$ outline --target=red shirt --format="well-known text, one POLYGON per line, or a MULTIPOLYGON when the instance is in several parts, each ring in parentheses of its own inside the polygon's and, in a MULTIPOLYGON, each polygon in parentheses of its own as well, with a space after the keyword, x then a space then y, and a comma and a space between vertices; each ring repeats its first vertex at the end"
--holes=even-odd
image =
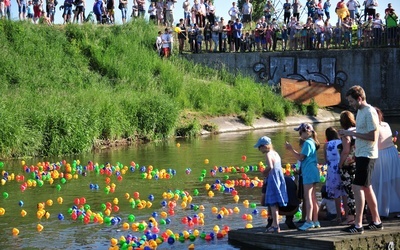
POLYGON ((230 25, 227 25, 226 27, 227 35, 232 35, 232 29, 230 25))
POLYGON ((385 14, 387 14, 393 11, 394 11, 394 9, 390 7, 391 8, 386 8, 385 10, 385 14))

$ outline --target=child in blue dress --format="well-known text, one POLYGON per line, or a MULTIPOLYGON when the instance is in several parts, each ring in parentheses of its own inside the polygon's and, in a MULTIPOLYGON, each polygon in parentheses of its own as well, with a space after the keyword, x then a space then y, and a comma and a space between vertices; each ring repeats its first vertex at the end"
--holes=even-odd
POLYGON ((284 177, 282 168, 281 159, 278 153, 274 150, 272 146, 271 140, 268 136, 263 136, 257 142, 254 147, 259 149, 263 154, 266 154, 266 163, 267 167, 263 173, 267 180, 267 187, 265 199, 265 205, 269 206, 271 213, 273 221, 272 226, 268 228, 266 232, 276 233, 280 233, 279 220, 278 222, 279 214, 279 207, 286 206, 288 201, 288 197, 286 187, 286 183, 284 177))

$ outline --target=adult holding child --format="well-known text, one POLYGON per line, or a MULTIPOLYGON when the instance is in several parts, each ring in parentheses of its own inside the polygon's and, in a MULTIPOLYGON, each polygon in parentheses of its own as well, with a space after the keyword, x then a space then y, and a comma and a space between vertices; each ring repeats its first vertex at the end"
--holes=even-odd
POLYGON ((285 148, 290 151, 294 156, 297 160, 301 161, 301 172, 303 179, 304 195, 304 199, 306 210, 306 222, 297 229, 304 231, 308 230, 312 228, 319 228, 320 224, 318 220, 318 214, 319 206, 317 201, 316 192, 316 184, 320 182, 320 177, 319 170, 317 166, 317 151, 320 146, 320 144, 317 138, 317 134, 314 130, 311 124, 303 123, 297 128, 294 129, 298 131, 300 136, 304 141, 302 148, 300 153, 295 150, 289 142, 286 142, 285 148))
POLYGON ((378 207, 378 212, 381 217, 389 217, 389 212, 400 212, 400 178, 398 169, 400 168, 400 161, 397 149, 394 144, 392 138, 392 132, 389 124, 384 121, 383 112, 375 106, 379 119, 378 156, 372 174, 371 184, 376 196, 378 207))
POLYGON ((273 233, 280 233, 279 220, 279 207, 286 206, 288 201, 287 191, 286 188, 286 184, 283 173, 281 159, 279 155, 273 148, 272 143, 270 138, 266 136, 262 136, 253 147, 257 148, 261 152, 266 155, 266 168, 263 173, 266 178, 267 176, 267 187, 265 199, 265 205, 269 206, 271 210, 272 220, 272 226, 268 228, 266 232, 273 233))
POLYGON ((378 157, 378 151, 379 121, 377 112, 371 105, 367 103, 365 91, 361 86, 356 85, 347 90, 346 97, 350 106, 356 110, 357 110, 356 123, 356 131, 340 130, 339 133, 342 136, 352 136, 356 137, 355 146, 355 160, 356 162, 355 177, 353 184, 353 190, 355 195, 356 209, 355 223, 342 230, 348 233, 363 233, 364 229, 373 230, 382 230, 383 226, 378 211, 377 202, 375 194, 371 184, 371 178, 375 162, 378 157), (372 217, 372 222, 364 227, 362 226, 363 212, 366 201, 372 217))

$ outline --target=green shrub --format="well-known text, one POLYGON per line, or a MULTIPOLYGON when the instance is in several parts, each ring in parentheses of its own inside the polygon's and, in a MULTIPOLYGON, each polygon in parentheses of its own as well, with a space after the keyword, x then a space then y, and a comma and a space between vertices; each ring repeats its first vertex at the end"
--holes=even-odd
POLYGON ((307 112, 308 114, 313 116, 317 116, 319 107, 318 108, 318 104, 314 101, 316 100, 312 99, 311 100, 307 107, 307 112))
POLYGON ((176 135, 182 137, 194 137, 200 134, 202 127, 200 123, 197 119, 192 119, 194 120, 189 121, 184 124, 180 124, 176 129, 176 135))

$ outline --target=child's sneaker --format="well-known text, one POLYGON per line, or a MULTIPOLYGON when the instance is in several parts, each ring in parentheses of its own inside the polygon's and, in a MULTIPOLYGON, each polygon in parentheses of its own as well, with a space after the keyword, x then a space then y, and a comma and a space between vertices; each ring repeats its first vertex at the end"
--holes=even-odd
POLYGON ((364 232, 364 231, 363 227, 359 228, 357 228, 354 224, 350 226, 343 229, 341 230, 348 233, 354 234, 358 233, 359 234, 363 234, 364 232))
POLYGON ((298 230, 303 231, 310 230, 308 229, 314 228, 314 223, 312 222, 305 222, 302 226, 298 228, 298 230))
POLYGON ((317 222, 313 222, 315 228, 320 228, 321 226, 319 221, 315 221, 317 222))
POLYGON ((364 229, 367 230, 382 230, 383 228, 383 227, 382 223, 379 223, 378 225, 373 222, 372 222, 366 226, 364 226, 364 229))

